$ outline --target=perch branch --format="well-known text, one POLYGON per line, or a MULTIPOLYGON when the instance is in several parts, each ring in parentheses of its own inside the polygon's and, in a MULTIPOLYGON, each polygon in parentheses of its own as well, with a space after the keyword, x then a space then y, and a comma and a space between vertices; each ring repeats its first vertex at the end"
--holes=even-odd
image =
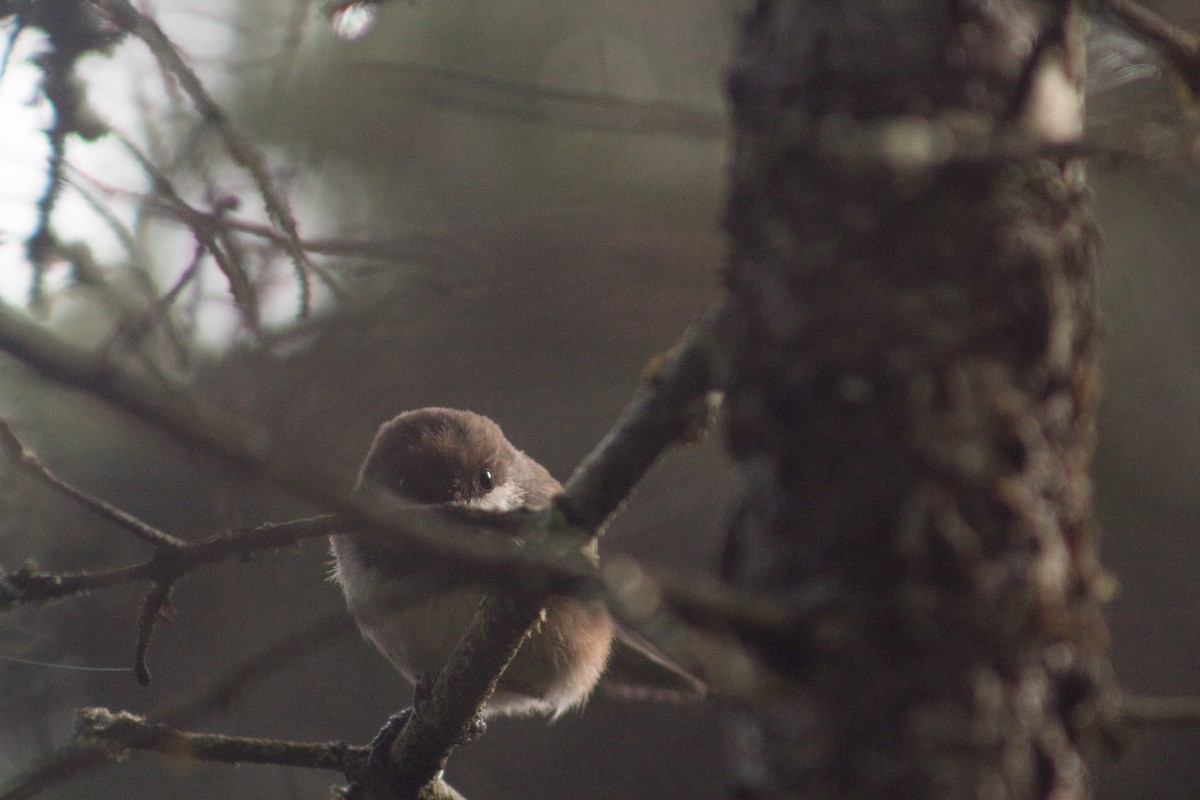
POLYGON ((350 786, 346 795, 347 800, 393 800, 397 797, 424 800, 457 795, 440 777, 453 750, 478 735, 480 716, 500 677, 539 618, 546 597, 544 593, 521 592, 513 594, 490 594, 484 600, 479 611, 433 683, 419 712, 415 709, 390 750, 391 770, 396 782, 392 784, 390 776, 368 771, 350 786))
POLYGON ((652 365, 646 386, 628 406, 608 434, 582 462, 568 480, 556 503, 568 522, 581 528, 599 532, 609 517, 614 514, 660 455, 673 444, 698 438, 709 424, 715 410, 709 393, 719 384, 717 372, 718 354, 714 332, 724 319, 726 307, 718 302, 689 327, 679 343, 662 363, 652 365))

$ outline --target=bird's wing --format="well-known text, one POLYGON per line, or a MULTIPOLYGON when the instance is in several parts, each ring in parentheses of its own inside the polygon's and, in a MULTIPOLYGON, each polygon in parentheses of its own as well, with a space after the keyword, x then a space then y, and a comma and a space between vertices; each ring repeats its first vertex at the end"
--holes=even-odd
POLYGON ((605 694, 625 698, 677 702, 702 699, 708 692, 708 687, 701 680, 674 663, 645 639, 619 626, 614 639, 612 652, 600 688, 605 694))

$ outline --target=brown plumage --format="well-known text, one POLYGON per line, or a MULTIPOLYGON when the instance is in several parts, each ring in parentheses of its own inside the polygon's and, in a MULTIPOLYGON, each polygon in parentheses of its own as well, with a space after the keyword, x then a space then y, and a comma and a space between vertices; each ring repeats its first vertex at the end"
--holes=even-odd
MULTIPOLYGON (((454 503, 497 511, 547 506, 563 487, 537 462, 511 445, 494 421, 472 412, 443 408, 427 408, 404 413, 381 426, 362 468, 358 487, 371 486, 387 490, 401 503, 454 503)), ((628 677, 616 680, 633 694, 702 695, 704 686, 618 630, 601 602, 556 596, 547 603, 545 619, 521 648, 502 678, 484 714, 546 713, 556 716, 584 702, 604 671, 615 645, 614 665, 629 666, 628 677)), ((457 583, 425 592, 415 601, 407 583, 427 575, 401 545, 393 548, 346 533, 330 537, 336 564, 335 575, 363 633, 411 683, 441 667, 478 608, 483 589, 457 583)))

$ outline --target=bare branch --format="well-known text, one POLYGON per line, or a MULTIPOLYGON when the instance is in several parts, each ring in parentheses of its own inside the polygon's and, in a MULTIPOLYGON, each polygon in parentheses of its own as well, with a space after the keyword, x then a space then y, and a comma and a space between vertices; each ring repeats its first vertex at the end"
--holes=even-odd
MULTIPOLYGON (((123 711, 113 711, 103 708, 84 708, 77 711, 76 736, 80 747, 112 757, 124 757, 131 749, 157 752, 175 759, 225 762, 230 764, 251 763, 339 771, 351 782, 361 781, 368 773, 369 746, 351 746, 344 742, 312 743, 180 731, 166 724, 149 722, 143 717, 123 711)), ((460 795, 442 782, 440 775, 429 781, 435 787, 421 793, 422 800, 461 800, 460 795)))
MULTIPOLYGON (((319 255, 386 261, 392 261, 410 258, 417 249, 406 243, 412 238, 400 240, 354 239, 338 237, 301 239, 300 244, 307 252, 319 255)), ((229 215, 223 215, 219 218, 213 217, 210 223, 214 226, 258 237, 277 245, 283 245, 284 236, 272 227, 229 215)), ((172 203, 151 203, 150 210, 186 223, 191 214, 206 215, 203 211, 193 208, 181 209, 172 203)), ((322 276, 334 291, 343 292, 344 288, 338 283, 336 278, 326 269, 322 276)))
POLYGON ((414 710, 391 748, 391 774, 367 773, 351 786, 346 796, 350 800, 392 800, 397 797, 406 798, 439 797, 447 789, 440 777, 453 750, 460 744, 468 742, 482 732, 481 714, 500 677, 539 618, 546 597, 544 593, 492 594, 486 597, 478 613, 428 691, 427 699, 414 710))
POLYGON ((116 327, 98 350, 110 358, 115 349, 122 343, 129 348, 137 348, 148 335, 159 325, 165 330, 180 363, 186 363, 187 349, 167 314, 182 292, 196 277, 207 249, 197 236, 191 260, 173 285, 162 297, 154 296, 149 307, 135 319, 124 322, 116 327))
POLYGON ((181 732, 165 724, 148 722, 145 718, 123 711, 113 712, 103 708, 83 708, 77 712, 76 735, 83 745, 99 747, 119 757, 132 749, 156 751, 176 758, 237 763, 241 762, 336 770, 341 772, 350 780, 355 780, 365 773, 369 749, 365 747, 352 747, 343 742, 318 744, 199 733, 181 732))
POLYGON ((138 635, 135 647, 135 663, 134 668, 137 681, 142 686, 149 686, 151 675, 146 664, 146 654, 153 629, 158 620, 164 618, 168 612, 171 591, 174 585, 173 578, 157 580, 143 601, 138 620, 138 635))
POLYGON ((14 463, 26 473, 59 492, 90 511, 123 527, 150 544, 161 547, 178 548, 184 546, 185 542, 151 525, 102 499, 85 492, 64 481, 56 475, 30 450, 20 440, 13 432, 7 421, 0 419, 0 447, 14 463))
POLYGON ((0 573, 0 610, 27 603, 36 603, 135 581, 150 580, 153 585, 143 602, 139 616, 134 669, 138 682, 145 687, 151 679, 146 663, 146 653, 153 628, 169 602, 170 591, 179 577, 202 566, 246 555, 256 550, 271 549, 306 538, 328 535, 333 527, 333 517, 319 517, 278 524, 269 524, 231 536, 219 535, 193 544, 170 537, 155 543, 156 551, 151 558, 141 563, 105 571, 54 574, 38 571, 28 566, 9 574, 0 573))
MULTIPOLYGON (((273 227, 240 219, 224 213, 219 215, 197 209, 182 203, 150 204, 150 210, 160 212, 187 224, 189 219, 206 219, 214 229, 240 232, 256 236, 281 247, 287 245, 289 239, 273 227)), ((393 259, 401 256, 396 247, 388 243, 371 240, 355 240, 336 238, 302 239, 298 243, 305 251, 313 254, 386 259, 393 259)), ((337 278, 326 268, 314 263, 310 266, 335 293, 344 293, 345 289, 337 278)))
POLYGON ((1120 712, 1123 719, 1131 725, 1147 727, 1187 727, 1200 726, 1200 697, 1192 696, 1168 697, 1142 696, 1132 696, 1126 695, 1120 703, 1120 712))
POLYGON ((152 573, 149 561, 139 564, 95 572, 76 572, 54 573, 40 570, 28 564, 11 573, 0 573, 0 610, 6 610, 19 605, 32 603, 38 604, 55 599, 84 593, 148 578, 152 573))
POLYGON ((695 439, 710 422, 714 409, 708 393, 717 385, 717 349, 714 332, 724 319, 725 307, 718 302, 691 326, 674 349, 648 378, 646 386, 627 407, 613 428, 571 475, 555 505, 571 524, 594 531, 601 530, 606 520, 617 510, 662 452, 675 443, 695 439))
POLYGON ((311 265, 300 243, 296 221, 284 197, 276 189, 262 154, 237 130, 194 72, 184 61, 178 50, 154 20, 138 11, 126 0, 91 0, 95 5, 105 10, 116 25, 144 42, 165 70, 173 75, 205 121, 216 128, 228 153, 253 179, 269 216, 286 237, 283 244, 294 264, 301 291, 300 316, 307 316, 311 308, 311 265))

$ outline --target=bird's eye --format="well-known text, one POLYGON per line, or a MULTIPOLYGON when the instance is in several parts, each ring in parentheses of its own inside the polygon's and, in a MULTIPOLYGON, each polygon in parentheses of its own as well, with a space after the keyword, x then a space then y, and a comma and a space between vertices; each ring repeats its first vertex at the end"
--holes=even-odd
POLYGON ((495 482, 493 473, 489 468, 484 468, 479 475, 479 483, 482 489, 485 493, 489 492, 494 488, 495 482))

